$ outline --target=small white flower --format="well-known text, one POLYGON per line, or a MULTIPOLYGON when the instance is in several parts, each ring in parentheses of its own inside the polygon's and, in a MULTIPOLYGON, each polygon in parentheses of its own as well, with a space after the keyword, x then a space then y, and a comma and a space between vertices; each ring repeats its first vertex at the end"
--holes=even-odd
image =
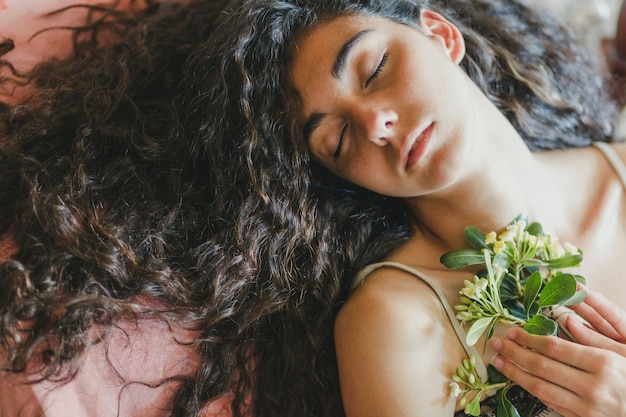
POLYGON ((514 240, 514 233, 508 230, 507 230, 498 235, 498 240, 501 241, 505 242, 514 240))
POLYGON ((449 383, 450 393, 450 397, 455 398, 462 394, 463 391, 462 390, 459 385, 455 382, 451 382, 449 383))
POLYGON ((493 249, 496 254, 500 254, 506 247, 506 240, 502 239, 497 241, 494 244, 493 249))
POLYGON ((537 236, 531 234, 527 232, 525 232, 524 237, 526 242, 528 243, 529 247, 533 248, 537 247, 538 240, 537 236))
POLYGON ((554 241, 550 243, 549 247, 550 259, 557 259, 564 256, 565 254, 565 250, 561 244, 554 241))
POLYGON ((536 236, 537 241, 536 243, 536 247, 539 251, 540 250, 546 247, 546 240, 544 236, 536 236))
POLYGON ((487 279, 483 278, 479 278, 475 275, 475 296, 477 297, 481 297, 482 293, 486 291, 488 284, 488 283, 487 279))
POLYGON ((568 242, 567 242, 563 244, 566 254, 571 255, 578 255, 580 252, 578 248, 568 242))
POLYGON ((520 220, 506 227, 506 231, 511 235, 511 239, 517 238, 518 239, 522 239, 526 226, 526 222, 521 220, 520 220))
POLYGON ((487 244, 491 244, 496 242, 496 240, 497 236, 495 231, 492 231, 485 235, 485 243, 487 244))
POLYGON ((500 279, 506 272, 507 274, 507 269, 506 269, 499 265, 494 265, 494 274, 496 278, 496 279, 500 279))
POLYGON ((474 299, 480 296, 481 295, 477 293, 475 287, 470 288, 466 287, 461 290, 461 294, 471 299, 474 299))
POLYGON ((464 280, 464 286, 465 287, 460 290, 460 294, 465 296, 471 299, 476 297, 477 296, 475 283, 468 280, 464 280))

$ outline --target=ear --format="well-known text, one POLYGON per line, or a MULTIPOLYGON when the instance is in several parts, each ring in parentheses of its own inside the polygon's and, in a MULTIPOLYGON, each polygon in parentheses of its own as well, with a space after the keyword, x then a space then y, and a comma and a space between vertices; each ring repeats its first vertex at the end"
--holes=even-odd
POLYGON ((422 9, 420 15, 420 26, 424 34, 431 37, 441 45, 446 53, 455 64, 459 64, 465 55, 465 44, 463 36, 458 28, 438 13, 426 9, 422 9))

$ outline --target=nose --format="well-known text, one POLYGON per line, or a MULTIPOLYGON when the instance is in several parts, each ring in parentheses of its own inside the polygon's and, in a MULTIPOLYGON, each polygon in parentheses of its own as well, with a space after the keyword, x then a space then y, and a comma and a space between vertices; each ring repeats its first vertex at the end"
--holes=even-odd
POLYGON ((389 108, 377 108, 364 103, 357 108, 354 115, 355 121, 355 125, 360 127, 362 137, 363 137, 379 146, 385 146, 393 137, 395 127, 398 121, 398 114, 389 108))

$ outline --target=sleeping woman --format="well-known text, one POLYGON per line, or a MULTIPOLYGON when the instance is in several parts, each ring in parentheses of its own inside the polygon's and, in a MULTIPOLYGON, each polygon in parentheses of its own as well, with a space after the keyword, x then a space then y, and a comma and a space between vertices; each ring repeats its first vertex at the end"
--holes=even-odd
MULTIPOLYGON (((188 109, 203 108, 188 123, 209 156, 230 163, 214 176, 225 185, 221 198, 237 183, 235 197, 254 210, 240 213, 238 229, 290 251, 279 257, 269 252, 267 263, 282 273, 281 265, 295 263, 310 244, 343 242, 344 252, 320 252, 329 272, 346 271, 352 282, 350 295, 335 319, 334 338, 343 405, 347 416, 462 416, 463 404, 450 396, 449 381, 459 363, 473 353, 483 371, 495 356, 492 349, 475 349, 465 343, 465 332, 449 306, 457 303, 460 290, 476 271, 446 269, 439 261, 444 253, 466 246, 463 230, 469 224, 486 231, 500 230, 521 212, 542 223, 547 231, 583 249, 585 261, 579 272, 587 277, 589 286, 622 306, 626 285, 619 265, 626 245, 626 146, 611 143, 615 107, 609 102, 600 73, 570 33, 553 20, 515 1, 473 0, 448 1, 370 0, 244 0, 223 19, 208 43, 193 56, 189 85, 197 92, 188 109), (357 260, 368 237, 372 239, 367 254, 357 260), (206 76, 206 67, 220 72, 206 76)), ((545 397, 542 390, 534 392, 552 407, 539 406, 532 415, 596 416, 599 407, 609 415, 621 415, 621 404, 600 402, 601 396, 588 398, 596 407, 571 408, 557 396, 545 397)), ((561 380, 574 397, 587 397, 590 391, 574 380, 561 380)), ((303 397, 285 395, 277 410, 295 409, 303 397)), ((315 264, 300 263, 301 282, 318 275, 315 264)), ((482 399, 482 415, 496 415, 494 397, 482 399)), ((522 390, 513 399, 522 406, 532 399, 522 390)), ((305 363, 307 359, 291 352, 284 362, 305 363)), ((606 356, 616 365, 625 362, 621 355, 606 356)), ((266 415, 291 415, 267 408, 266 415)), ((601 378, 602 368, 585 369, 601 378)), ((313 408, 302 403, 300 416, 313 408)), ((275 391, 295 389, 293 384, 275 391)), ((611 392, 605 383, 602 394, 611 392)))

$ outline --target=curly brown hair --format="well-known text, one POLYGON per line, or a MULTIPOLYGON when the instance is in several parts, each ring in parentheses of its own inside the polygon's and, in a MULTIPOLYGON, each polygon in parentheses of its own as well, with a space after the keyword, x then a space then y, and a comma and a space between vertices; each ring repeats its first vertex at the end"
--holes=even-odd
POLYGON ((70 378, 89 342, 85 336, 96 327, 105 334, 121 319, 151 317, 187 325, 200 334, 194 343, 203 361, 194 377, 182 378, 173 415, 200 415, 203 404, 232 389, 234 415, 293 416, 334 416, 342 414, 332 337, 333 319, 347 292, 349 277, 367 263, 380 259, 412 234, 411 218, 402 201, 380 196, 345 183, 312 163, 291 116, 297 96, 289 84, 288 72, 294 37, 319 21, 348 13, 376 14, 415 26, 422 5, 440 12, 461 28, 467 43, 466 71, 516 126, 533 149, 587 145, 592 140, 610 140, 614 108, 605 99, 601 77, 573 36, 550 18, 513 1, 467 0, 289 0, 199 0, 182 2, 150 1, 146 10, 131 15, 95 7, 89 24, 76 32, 74 56, 42 64, 28 74, 15 74, 18 80, 37 86, 37 93, 21 104, 0 109, 4 136, 0 156, 0 232, 13 238, 19 251, 0 267, 0 302, 0 351, 9 352, 5 369, 20 373, 37 355, 47 362, 45 378, 70 378), (108 31, 121 39, 113 47, 99 46, 98 35, 108 31), (149 308, 141 299, 156 300, 149 308))
MULTIPOLYGON (((243 411, 253 350, 247 348, 259 330, 248 325, 272 308, 252 304, 255 283, 227 268, 240 257, 227 245, 213 243, 211 208, 213 201, 207 160, 194 155, 194 144, 179 133, 179 124, 185 120, 175 106, 184 65, 195 46, 207 38, 228 0, 183 2, 148 1, 145 9, 123 12, 111 8, 82 5, 90 10, 85 26, 74 29, 74 49, 71 58, 46 61, 27 73, 18 73, 6 60, 1 63, 14 74, 2 82, 36 86, 34 94, 17 105, 3 105, 0 114, 3 137, 0 149, 0 236, 13 242, 17 250, 0 267, 0 352, 6 353, 2 365, 7 372, 25 372, 31 362, 45 363, 40 379, 67 381, 77 372, 83 352, 95 343, 101 343, 120 320, 156 319, 183 326, 200 333, 194 344, 204 359, 195 376, 183 379, 174 407, 174 415, 199 415, 204 403, 241 385, 235 403, 237 412, 243 411), (101 36, 117 39, 113 45, 100 45, 101 36)), ((5 40, 3 52, 12 49, 11 40, 5 40)))

